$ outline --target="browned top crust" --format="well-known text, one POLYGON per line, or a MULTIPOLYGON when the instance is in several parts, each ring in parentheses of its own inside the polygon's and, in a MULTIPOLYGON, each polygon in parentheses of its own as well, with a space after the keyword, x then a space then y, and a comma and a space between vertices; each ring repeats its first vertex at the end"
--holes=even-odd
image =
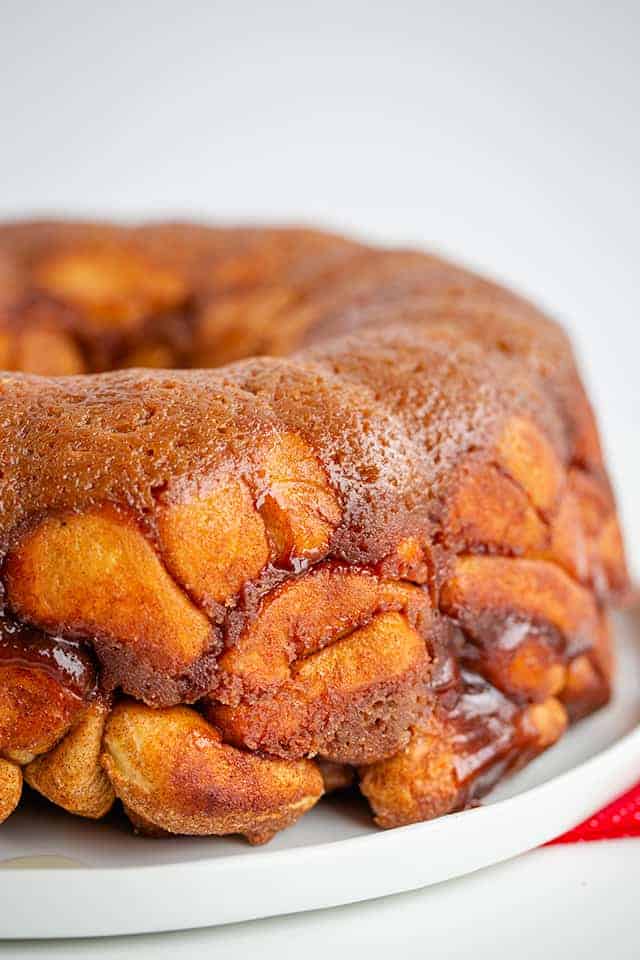
MULTIPOLYGON (((0 227, 0 402, 0 539, 6 614, 50 632, 91 640, 102 669, 102 682, 153 704, 192 702, 217 688, 219 655, 249 629, 267 594, 314 569, 357 569, 367 575, 427 584, 434 610, 458 553, 493 553, 514 557, 526 552, 555 563, 602 599, 626 587, 620 541, 594 549, 582 566, 537 529, 553 525, 574 472, 598 504, 597 536, 615 512, 592 416, 564 332, 527 302, 494 284, 424 253, 374 250, 337 237, 304 230, 238 230, 179 224, 133 227, 33 222, 0 227), (468 477, 487 477, 492 470, 527 518, 526 543, 504 532, 475 531, 468 517, 453 516, 457 492, 468 477), (223 533, 214 544, 201 535, 212 514, 223 533), (122 584, 102 560, 117 556, 122 584), (86 590, 103 599, 89 608, 80 594, 86 590), (54 570, 46 565, 52 554, 69 558, 54 570), (87 543, 99 559, 87 569, 87 543), (142 370, 144 366, 219 368, 142 370)), ((360 628, 376 613, 401 607, 376 598, 357 620, 360 628)), ((418 627, 437 651, 437 624, 423 619, 418 627)))

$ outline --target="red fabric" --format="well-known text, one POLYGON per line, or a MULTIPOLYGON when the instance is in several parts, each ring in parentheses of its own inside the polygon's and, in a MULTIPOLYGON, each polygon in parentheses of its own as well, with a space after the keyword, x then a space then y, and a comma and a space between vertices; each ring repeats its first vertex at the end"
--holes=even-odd
POLYGON ((549 843, 553 844, 612 839, 640 836, 640 781, 635 786, 584 822, 549 843))

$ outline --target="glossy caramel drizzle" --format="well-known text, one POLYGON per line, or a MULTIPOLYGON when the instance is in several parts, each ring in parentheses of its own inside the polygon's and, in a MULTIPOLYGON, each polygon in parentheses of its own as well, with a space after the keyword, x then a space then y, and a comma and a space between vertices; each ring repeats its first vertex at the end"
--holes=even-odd
POLYGON ((62 685, 66 690, 80 698, 86 698, 96 685, 96 670, 93 660, 86 647, 82 642, 48 635, 33 627, 3 618, 0 622, 0 666, 13 666, 40 670, 62 685))

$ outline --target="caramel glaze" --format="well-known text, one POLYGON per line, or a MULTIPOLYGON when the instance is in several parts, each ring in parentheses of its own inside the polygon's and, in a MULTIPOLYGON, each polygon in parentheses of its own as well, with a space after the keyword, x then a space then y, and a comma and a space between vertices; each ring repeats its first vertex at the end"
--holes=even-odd
POLYGON ((89 651, 88 645, 81 641, 51 636, 35 628, 4 617, 0 622, 0 669, 4 666, 8 666, 41 671, 58 683, 68 692, 83 700, 91 696, 97 686, 97 675, 95 663, 89 651))
MULTIPOLYGON (((521 721, 526 701, 512 695, 508 697, 486 679, 486 659, 481 646, 474 642, 452 620, 444 619, 449 632, 447 645, 436 662, 432 680, 432 688, 435 695, 434 709, 454 731, 451 742, 454 766, 459 789, 455 810, 473 806, 509 772, 523 766, 540 751, 532 742, 530 733, 521 721)), ((542 633, 561 650, 563 660, 567 663, 590 648, 588 644, 565 644, 559 633, 532 623, 515 621, 506 625, 501 634, 495 630, 490 638, 492 644, 508 646, 513 643, 514 623, 524 633, 542 633)), ((568 707, 569 716, 574 720, 587 715, 608 701, 610 690, 607 678, 601 675, 600 682, 577 703, 568 707)))
POLYGON ((454 623, 449 620, 445 622, 449 640, 436 662, 431 686, 435 695, 434 709, 455 732, 451 739, 456 777, 460 789, 455 807, 460 809, 472 804, 492 788, 504 773, 517 749, 515 720, 518 708, 477 672, 479 653, 454 623), (477 665, 475 670, 464 665, 463 654, 477 665))
POLYGON ((455 769, 461 792, 459 806, 468 805, 486 793, 497 781, 525 743, 520 743, 516 723, 517 707, 479 674, 463 669, 461 673, 462 690, 456 705, 450 713, 450 719, 457 731, 452 739, 455 769))

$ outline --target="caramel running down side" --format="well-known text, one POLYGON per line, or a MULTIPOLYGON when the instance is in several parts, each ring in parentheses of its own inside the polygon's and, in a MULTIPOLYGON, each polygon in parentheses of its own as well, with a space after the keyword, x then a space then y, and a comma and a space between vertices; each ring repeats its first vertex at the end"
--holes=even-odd
POLYGON ((300 229, 220 229, 180 223, 131 227, 63 222, 0 225, 0 556, 3 611, 0 623, 0 821, 18 807, 24 783, 70 813, 99 820, 119 802, 136 830, 149 834, 241 834, 258 844, 297 820, 328 791, 358 785, 380 827, 391 827, 436 817, 476 802, 493 784, 555 743, 569 725, 608 702, 614 671, 606 609, 628 589, 621 534, 592 413, 563 330, 527 302, 495 284, 425 253, 374 249, 336 236, 300 229))

